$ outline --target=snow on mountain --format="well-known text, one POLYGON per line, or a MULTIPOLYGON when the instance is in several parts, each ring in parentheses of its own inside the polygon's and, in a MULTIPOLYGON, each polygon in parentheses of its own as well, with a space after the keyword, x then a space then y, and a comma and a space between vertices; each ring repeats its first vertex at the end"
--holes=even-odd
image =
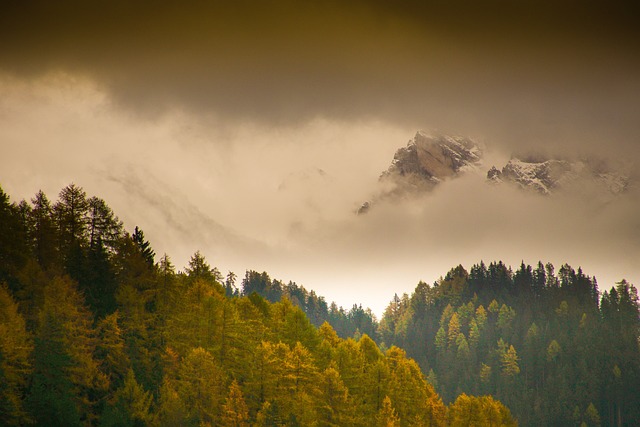
POLYGON ((408 142, 407 146, 397 150, 392 163, 388 170, 382 174, 382 178, 417 175, 435 184, 446 178, 454 176, 469 169, 481 165, 482 151, 478 144, 469 138, 432 134, 419 131, 412 140, 408 142))
POLYGON ((487 172, 487 180, 494 183, 508 182, 513 183, 526 190, 531 190, 544 195, 548 195, 560 189, 574 187, 599 187, 613 194, 619 194, 625 191, 629 184, 629 178, 623 173, 613 170, 605 169, 602 164, 588 161, 578 160, 573 161, 553 159, 541 161, 528 161, 512 158, 500 171, 494 166, 487 172))
MULTIPOLYGON (((430 191, 445 180, 454 179, 469 171, 478 171, 482 165, 483 147, 471 139, 464 137, 435 134, 418 131, 405 147, 398 149, 389 168, 380 175, 378 191, 356 211, 359 215, 366 213, 379 201, 422 194, 430 191)), ((631 180, 622 168, 616 168, 599 159, 572 159, 568 158, 554 159, 537 157, 512 158, 500 169, 493 166, 487 171, 487 182, 495 184, 513 184, 525 190, 544 195, 552 194, 558 191, 567 191, 585 194, 599 194, 611 196, 624 193, 630 185, 631 180)))
POLYGON ((358 210, 359 214, 366 213, 377 200, 403 196, 418 192, 429 191, 444 180, 454 178, 470 170, 478 169, 482 162, 482 148, 478 143, 469 138, 427 133, 419 130, 405 147, 398 149, 391 164, 387 170, 382 173, 379 180, 382 188, 379 193, 374 195, 371 201, 365 202, 358 210))

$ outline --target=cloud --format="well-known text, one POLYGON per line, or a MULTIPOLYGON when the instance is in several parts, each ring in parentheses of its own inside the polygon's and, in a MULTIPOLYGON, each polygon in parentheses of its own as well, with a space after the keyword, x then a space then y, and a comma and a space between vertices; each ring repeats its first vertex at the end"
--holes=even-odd
POLYGON ((640 85, 637 71, 637 30, 622 2, 601 7, 595 2, 520 2, 516 6, 501 2, 431 2, 333 1, 306 3, 283 1, 196 2, 189 5, 168 1, 148 2, 59 2, 5 2, 0 29, 0 67, 26 77, 57 70, 89 77, 120 106, 144 117, 178 109, 211 113, 226 120, 278 123, 306 122, 315 118, 385 120, 415 128, 436 127, 448 132, 479 133, 506 144, 563 144, 587 126, 582 139, 595 132, 594 141, 622 139, 614 130, 638 133, 634 114, 640 85))
POLYGON ((428 2, 336 1, 306 3, 283 1, 245 2, 199 2, 187 5, 175 2, 52 2, 2 2, 0 16, 0 183, 14 198, 31 197, 40 187, 51 197, 72 181, 106 200, 130 229, 139 224, 158 252, 168 252, 180 267, 197 248, 223 270, 265 269, 278 278, 295 280, 346 305, 357 300, 379 311, 396 290, 410 290, 419 279, 434 280, 455 264, 502 259, 513 264, 548 260, 583 265, 587 273, 605 275, 608 286, 621 273, 634 283, 639 237, 637 192, 597 206, 574 198, 533 198, 506 187, 496 190, 473 176, 447 183, 420 200, 378 206, 364 218, 352 214, 375 189, 380 172, 387 168, 394 152, 421 128, 481 138, 499 166, 513 153, 536 152, 626 160, 632 170, 640 157, 640 82, 637 27, 625 3, 570 2, 473 3, 461 1, 437 5, 428 2))
MULTIPOLYGON (((504 185, 500 186, 488 185, 481 174, 471 174, 446 182, 430 193, 417 198, 381 202, 367 214, 339 222, 329 223, 309 232, 310 236, 300 241, 307 245, 313 241, 309 257, 321 254, 330 271, 316 273, 325 285, 335 293, 338 289, 331 286, 331 278, 339 271, 361 292, 366 289, 362 297, 379 312, 385 294, 410 292, 419 280, 432 282, 459 263, 469 269, 473 263, 502 260, 516 269, 522 260, 530 264, 552 262, 558 267, 565 262, 576 268, 582 266, 586 274, 597 275, 602 290, 625 277, 635 283, 639 279, 634 265, 640 254, 640 221, 637 216, 640 206, 637 191, 611 199, 598 199, 595 190, 589 198, 563 191, 549 198, 521 191, 514 186, 504 185)), ((312 263, 310 259, 294 263, 312 263)))

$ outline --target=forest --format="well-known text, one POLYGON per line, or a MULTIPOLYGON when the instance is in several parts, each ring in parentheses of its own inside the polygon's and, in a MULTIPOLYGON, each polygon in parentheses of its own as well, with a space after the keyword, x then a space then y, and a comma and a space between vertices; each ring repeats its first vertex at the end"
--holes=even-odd
POLYGON ((130 233, 103 199, 88 196, 81 187, 72 184, 62 189, 54 203, 40 191, 29 201, 13 202, 0 187, 0 425, 89 426, 358 426, 638 425, 640 418, 640 315, 636 288, 624 280, 600 295, 596 280, 564 264, 556 273, 552 264, 523 265, 515 272, 501 262, 474 265, 469 272, 459 265, 433 284, 419 283, 411 295, 394 296, 380 320, 360 304, 346 310, 293 282, 286 283, 249 269, 239 283, 234 273, 223 274, 196 251, 181 272, 166 254, 158 258, 138 226, 130 233))
POLYGON ((379 325, 379 339, 388 345, 400 346, 417 361, 446 403, 461 393, 493 395, 508 406, 521 425, 611 425, 640 425, 640 314, 636 287, 623 280, 600 295, 596 279, 564 263, 555 275, 554 265, 539 262, 535 268, 524 263, 514 272, 500 261, 485 265, 482 261, 467 271, 461 266, 454 268, 432 286, 420 282, 411 295, 395 296, 385 311, 379 325))

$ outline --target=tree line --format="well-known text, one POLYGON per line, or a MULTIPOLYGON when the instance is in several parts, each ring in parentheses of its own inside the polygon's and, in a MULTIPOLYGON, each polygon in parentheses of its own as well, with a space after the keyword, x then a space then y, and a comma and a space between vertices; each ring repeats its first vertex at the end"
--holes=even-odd
POLYGON ((248 271, 239 290, 235 285, 235 274, 224 277, 197 251, 183 271, 177 271, 167 254, 156 261, 156 255, 140 228, 129 234, 103 199, 87 196, 80 186, 65 186, 54 204, 40 191, 30 202, 13 203, 0 188, 0 425, 83 426, 313 426, 408 426, 517 425, 508 408, 490 395, 477 396, 463 392, 446 405, 415 361, 396 345, 377 346, 377 325, 372 314, 358 305, 348 312, 292 283, 285 286, 264 274, 248 271), (342 323, 342 338, 327 320, 342 323))
POLYGON ((515 272, 500 261, 485 265, 482 261, 468 271, 459 265, 433 284, 419 283, 411 295, 395 296, 386 309, 379 326, 379 335, 384 345, 398 345, 419 363, 426 376, 447 403, 462 393, 493 395, 508 405, 522 425, 636 426, 640 417, 640 314, 637 289, 624 279, 600 295, 596 279, 564 263, 556 274, 553 264, 540 262, 534 267, 522 263, 515 272))

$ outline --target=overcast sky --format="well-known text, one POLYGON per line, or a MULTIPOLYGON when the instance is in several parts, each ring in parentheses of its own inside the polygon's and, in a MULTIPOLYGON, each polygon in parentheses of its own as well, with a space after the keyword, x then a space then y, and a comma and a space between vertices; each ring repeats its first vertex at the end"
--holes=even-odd
POLYGON ((55 200, 60 189, 71 182, 106 200, 130 230, 140 225, 158 253, 167 252, 181 269, 198 248, 221 271, 267 270, 273 277, 294 281, 346 306, 359 302, 380 314, 394 293, 410 292, 420 279, 432 282, 456 265, 501 259, 516 267, 521 262, 567 262, 597 276, 602 290, 623 278, 640 283, 640 213, 637 187, 621 197, 601 199, 588 190, 546 198, 485 184, 483 171, 442 185, 433 193, 412 201, 379 206, 364 218, 352 214, 376 190, 378 175, 387 168, 395 152, 420 129, 470 136, 488 145, 487 170, 494 161, 499 167, 514 153, 544 152, 552 155, 597 156, 635 172, 640 153, 640 41, 635 17, 625 2, 519 2, 518 8, 505 2, 449 2, 433 6, 420 2, 351 1, 297 2, 291 1, 229 2, 161 2, 7 1, 0 6, 0 185, 16 200, 32 197, 40 188, 55 200))

